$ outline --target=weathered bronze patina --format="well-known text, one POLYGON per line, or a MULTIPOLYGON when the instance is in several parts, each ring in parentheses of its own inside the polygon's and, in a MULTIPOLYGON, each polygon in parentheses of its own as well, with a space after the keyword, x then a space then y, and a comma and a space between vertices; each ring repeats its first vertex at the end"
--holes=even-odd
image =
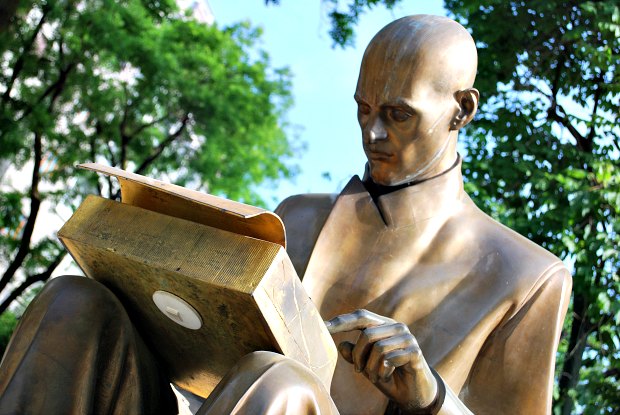
POLYGON ((469 122, 476 112, 479 94, 473 87, 477 61, 475 44, 465 29, 449 19, 431 16, 411 16, 392 23, 377 34, 365 52, 355 95, 364 149, 368 158, 367 175, 363 181, 355 176, 334 202, 332 196, 297 196, 284 201, 277 211, 287 226, 288 250, 307 290, 324 317, 334 319, 329 322, 342 354, 330 392, 341 414, 379 414, 397 408, 415 410, 430 405, 436 394, 437 383, 429 368, 435 368, 449 388, 441 413, 520 414, 550 414, 555 353, 572 286, 569 273, 558 259, 526 239, 491 219, 477 208, 463 190, 460 161, 456 149, 457 131, 469 122))
MULTIPOLYGON (((220 382, 200 410, 200 414, 470 414, 550 414, 556 348, 570 295, 571 277, 559 259, 479 211, 463 189, 460 158, 455 148, 458 133, 476 114, 479 94, 473 87, 477 63, 476 48, 467 30, 448 18, 422 15, 402 18, 386 26, 372 40, 365 53, 355 94, 364 150, 368 159, 365 178, 354 177, 339 195, 297 195, 286 200, 276 209, 286 226, 288 255, 339 346, 340 355, 330 392, 312 372, 298 362, 273 353, 260 352, 247 355, 220 382)), ((147 413, 158 399, 168 402, 159 381, 163 376, 148 353, 136 353, 145 349, 114 297, 91 284, 69 279, 50 285, 27 312, 0 369, 0 414, 23 406, 23 393, 35 373, 58 374, 54 392, 67 388, 62 398, 32 396, 39 408, 79 409, 100 401, 104 413, 147 413), (58 347, 63 332, 79 331, 80 339, 68 344, 80 344, 85 353, 77 354, 74 346, 50 356, 49 345, 58 347), (88 310, 87 295, 103 310, 114 310, 98 318, 92 309, 87 320, 72 321, 67 310, 88 310), (96 362, 112 359, 97 372, 88 356, 103 355, 96 362), (109 315, 121 315, 118 331, 109 315), (65 372, 89 380, 80 384, 65 372), (68 405, 66 395, 75 396, 77 401, 68 405), (96 330, 88 330, 88 321, 96 330)))
MULTIPOLYGON (((226 373, 246 354, 256 351, 274 351, 301 362, 318 376, 326 387, 330 386, 336 359, 336 349, 315 307, 306 293, 282 245, 246 236, 90 195, 58 233, 59 237, 86 275, 104 284, 119 298, 148 346, 156 351, 172 382, 200 396, 207 397, 226 373)), ((224 227, 231 221, 223 219, 219 226, 224 227)))

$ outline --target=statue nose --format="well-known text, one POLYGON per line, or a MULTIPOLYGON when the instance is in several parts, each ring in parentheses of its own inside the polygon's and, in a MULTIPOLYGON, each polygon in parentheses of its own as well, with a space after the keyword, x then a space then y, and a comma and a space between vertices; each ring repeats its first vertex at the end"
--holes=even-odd
POLYGON ((383 140, 387 139, 387 132, 385 128, 384 124, 380 117, 376 117, 369 125, 368 138, 370 143, 372 143, 383 140))

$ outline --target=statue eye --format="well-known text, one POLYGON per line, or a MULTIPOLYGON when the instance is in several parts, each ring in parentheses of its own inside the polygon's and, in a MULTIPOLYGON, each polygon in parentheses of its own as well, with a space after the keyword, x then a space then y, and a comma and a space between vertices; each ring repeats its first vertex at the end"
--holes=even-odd
POLYGON ((397 122, 403 122, 409 119, 412 115, 412 114, 398 108, 390 108, 388 112, 390 118, 393 120, 397 122))
POLYGON ((361 103, 358 102, 358 112, 362 114, 370 114, 371 110, 369 106, 367 104, 361 103))

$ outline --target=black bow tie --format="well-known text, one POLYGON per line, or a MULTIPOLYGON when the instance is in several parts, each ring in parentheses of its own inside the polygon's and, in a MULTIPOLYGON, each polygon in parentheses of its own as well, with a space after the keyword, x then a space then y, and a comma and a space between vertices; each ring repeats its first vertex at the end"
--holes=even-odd
POLYGON ((393 186, 389 186, 383 185, 376 183, 369 177, 362 182, 364 186, 371 196, 376 205, 379 197, 402 189, 413 185, 422 182, 420 181, 413 181, 393 186))

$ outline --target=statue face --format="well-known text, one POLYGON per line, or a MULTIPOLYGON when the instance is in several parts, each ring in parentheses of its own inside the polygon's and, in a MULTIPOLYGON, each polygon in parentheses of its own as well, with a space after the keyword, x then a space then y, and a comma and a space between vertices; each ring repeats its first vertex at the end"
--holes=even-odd
POLYGON ((401 18, 387 25, 373 38, 365 52, 360 71, 355 97, 358 104, 358 119, 362 132, 364 150, 368 160, 370 174, 374 182, 385 185, 393 185, 430 178, 450 168, 457 159, 456 144, 458 130, 471 121, 477 109, 479 94, 472 86, 476 75, 477 55, 474 41, 466 30, 456 22, 440 16, 417 15, 401 18))
POLYGON ((405 182, 430 177, 441 172, 436 170, 442 160, 450 151, 454 152, 456 132, 450 132, 450 121, 458 111, 458 105, 449 93, 437 91, 432 70, 440 68, 431 68, 418 65, 421 70, 409 71, 399 68, 389 72, 388 79, 380 79, 374 74, 386 71, 373 71, 373 62, 363 61, 355 99, 358 104, 358 121, 362 131, 363 145, 369 164, 371 177, 377 183, 385 185, 394 185, 405 182))

